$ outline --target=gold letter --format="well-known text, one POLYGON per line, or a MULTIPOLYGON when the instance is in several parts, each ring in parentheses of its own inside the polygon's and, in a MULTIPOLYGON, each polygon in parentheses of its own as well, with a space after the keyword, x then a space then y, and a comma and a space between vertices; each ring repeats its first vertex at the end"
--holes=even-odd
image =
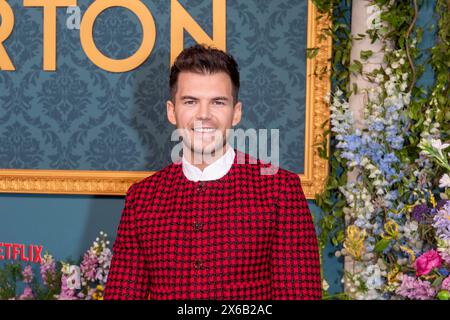
POLYGON ((82 46, 86 54, 94 64, 103 69, 112 72, 124 72, 132 70, 142 64, 148 57, 152 51, 156 38, 156 26, 152 15, 144 4, 139 0, 96 0, 87 10, 83 17, 80 30, 80 38, 82 46), (128 58, 119 60, 109 58, 102 54, 96 47, 93 37, 93 27, 96 19, 99 14, 110 7, 123 7, 128 9, 134 13, 138 18, 141 24, 143 33, 143 37, 141 45, 135 54, 128 58))
POLYGON ((0 14, 1 18, 0 33, 0 70, 15 71, 15 68, 6 51, 3 45, 2 45, 5 40, 10 36, 13 30, 14 24, 14 15, 12 9, 6 1, 0 0, 0 14))
POLYGON ((177 0, 171 0, 171 66, 184 47, 184 30, 186 30, 194 39, 198 43, 202 43, 213 46, 219 49, 226 51, 226 0, 213 0, 213 36, 211 39, 205 32, 177 0))
POLYGON ((77 6, 77 0, 24 0, 24 7, 43 7, 44 16, 43 21, 44 26, 43 30, 44 46, 43 69, 46 71, 56 71, 56 13, 57 7, 77 6))

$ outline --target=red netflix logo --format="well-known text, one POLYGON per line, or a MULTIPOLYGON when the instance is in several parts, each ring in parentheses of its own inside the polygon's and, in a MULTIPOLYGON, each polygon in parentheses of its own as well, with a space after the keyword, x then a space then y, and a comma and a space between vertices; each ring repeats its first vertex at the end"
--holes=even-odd
POLYGON ((17 260, 20 258, 21 261, 28 262, 37 263, 41 264, 42 260, 41 258, 42 246, 34 245, 25 246, 24 244, 4 243, 0 242, 0 260, 17 260))

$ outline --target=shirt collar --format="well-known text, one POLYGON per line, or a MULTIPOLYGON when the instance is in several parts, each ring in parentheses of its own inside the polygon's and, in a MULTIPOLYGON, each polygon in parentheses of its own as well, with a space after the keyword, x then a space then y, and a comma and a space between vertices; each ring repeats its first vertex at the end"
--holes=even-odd
POLYGON ((216 180, 221 178, 226 175, 231 168, 234 162, 235 154, 233 147, 229 147, 225 154, 218 159, 212 163, 205 167, 203 171, 186 160, 184 156, 182 158, 182 166, 184 175, 187 179, 195 182, 200 181, 205 181, 216 180))

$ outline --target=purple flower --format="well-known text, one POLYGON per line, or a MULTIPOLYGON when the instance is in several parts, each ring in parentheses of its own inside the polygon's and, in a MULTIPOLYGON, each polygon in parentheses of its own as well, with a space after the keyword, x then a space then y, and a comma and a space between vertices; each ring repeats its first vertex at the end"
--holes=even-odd
POLYGON ((32 282, 33 278, 33 271, 31 266, 29 265, 27 266, 26 266, 22 272, 23 280, 24 283, 30 284, 32 282))
POLYGON ((439 201, 438 202, 436 208, 438 210, 439 210, 450 200, 442 199, 439 201))
POLYGON ((68 283, 68 277, 67 275, 63 275, 61 279, 61 292, 58 298, 58 300, 76 300, 78 299, 76 296, 76 290, 72 289, 69 288, 68 283))
POLYGON ((444 262, 450 265, 450 253, 445 251, 439 251, 440 255, 444 262))
POLYGON ((435 228, 437 236, 441 239, 446 240, 450 240, 450 202, 448 202, 443 206, 442 206, 440 210, 438 210, 433 219, 433 227, 435 228))
POLYGON ((444 290, 450 291, 450 276, 446 277, 448 278, 445 278, 443 282, 442 281, 441 289, 444 290))
POLYGON ((403 275, 402 283, 396 291, 397 294, 410 299, 427 300, 434 298, 436 292, 428 281, 422 281, 413 277, 407 275, 403 275))
POLYGON ((41 264, 40 269, 40 273, 44 284, 48 286, 48 277, 51 276, 53 277, 56 273, 56 265, 54 260, 52 256, 48 255, 44 255, 44 258, 41 264))
POLYGON ((33 299, 34 297, 34 295, 31 288, 28 285, 24 290, 24 291, 21 296, 20 294, 19 300, 24 300, 33 299))
POLYGON ((420 205, 416 205, 413 210, 411 215, 413 219, 419 222, 419 223, 423 222, 427 215, 429 215, 430 211, 430 208, 425 204, 418 204, 420 205))
POLYGON ((90 281, 95 281, 96 279, 97 270, 96 270, 98 266, 98 258, 95 254, 94 252, 90 251, 86 253, 85 253, 81 264, 80 267, 82 273, 85 278, 90 281))

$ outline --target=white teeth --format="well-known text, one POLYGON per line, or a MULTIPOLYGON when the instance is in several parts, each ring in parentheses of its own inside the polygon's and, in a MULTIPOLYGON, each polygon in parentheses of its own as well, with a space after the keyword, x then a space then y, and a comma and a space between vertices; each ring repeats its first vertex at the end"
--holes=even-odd
POLYGON ((195 133, 196 132, 203 133, 205 133, 213 132, 217 129, 211 128, 194 128, 195 133))

